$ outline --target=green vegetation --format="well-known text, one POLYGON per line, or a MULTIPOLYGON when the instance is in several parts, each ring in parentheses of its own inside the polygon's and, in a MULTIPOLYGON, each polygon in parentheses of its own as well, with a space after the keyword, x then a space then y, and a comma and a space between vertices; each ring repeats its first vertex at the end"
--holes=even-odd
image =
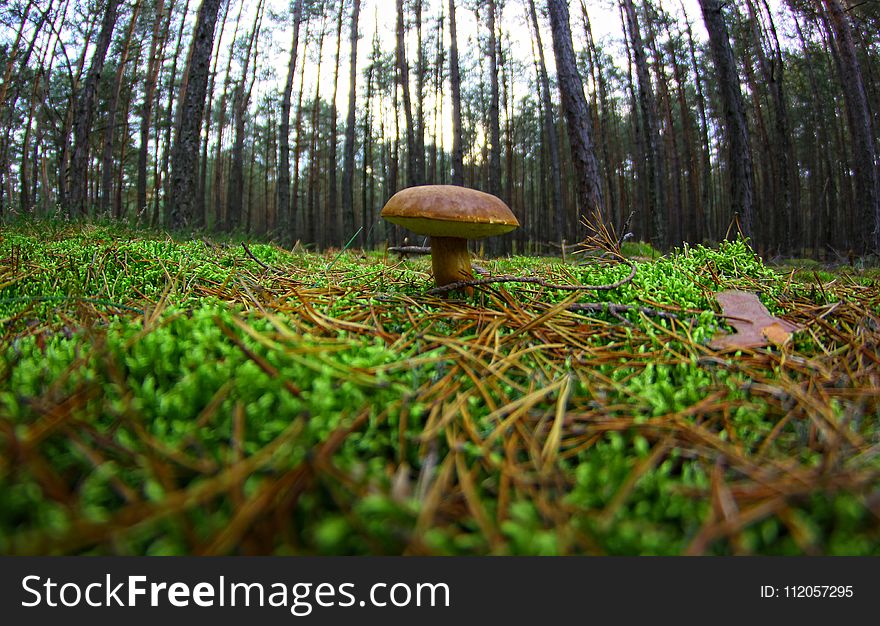
MULTIPOLYGON (((875 277, 847 270, 813 281, 767 268, 741 240, 714 248, 685 248, 653 261, 638 261, 634 280, 613 290, 572 292, 515 282, 486 286, 468 298, 428 296, 430 258, 402 259, 380 252, 289 253, 271 245, 229 243, 142 235, 107 226, 70 226, 41 222, 3 229, 0 243, 0 553, 77 554, 730 554, 880 554, 880 430, 879 296, 875 277), (724 325, 712 296, 728 287, 757 291, 770 311, 807 327, 783 346, 718 354, 705 345, 724 325), (621 314, 567 311, 573 302, 608 302, 671 312, 677 319, 646 315, 635 308, 621 314)), ((627 277, 630 267, 578 255, 568 261, 519 257, 480 262, 491 273, 541 277, 548 283, 602 285, 627 277)))

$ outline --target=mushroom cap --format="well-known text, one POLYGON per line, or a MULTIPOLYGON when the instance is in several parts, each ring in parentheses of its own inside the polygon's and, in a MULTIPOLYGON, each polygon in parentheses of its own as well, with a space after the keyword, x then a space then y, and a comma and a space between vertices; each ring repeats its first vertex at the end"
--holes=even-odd
POLYGON ((468 239, 478 239, 503 234, 517 228, 520 224, 508 206, 498 198, 490 194, 454 185, 425 185, 403 189, 390 198, 381 212, 381 216, 390 222, 404 227, 414 232, 434 237, 452 237, 468 239))

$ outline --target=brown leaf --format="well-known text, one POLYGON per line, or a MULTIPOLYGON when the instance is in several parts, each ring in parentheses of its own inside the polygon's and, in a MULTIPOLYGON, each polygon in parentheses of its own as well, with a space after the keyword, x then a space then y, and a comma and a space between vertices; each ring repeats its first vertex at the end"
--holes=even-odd
POLYGON ((717 293, 716 298, 722 309, 723 314, 737 332, 717 337, 710 342, 709 346, 715 349, 734 348, 753 348, 766 346, 770 342, 781 345, 787 341, 792 333, 802 328, 799 326, 771 315, 763 305, 755 293, 732 290, 717 293))

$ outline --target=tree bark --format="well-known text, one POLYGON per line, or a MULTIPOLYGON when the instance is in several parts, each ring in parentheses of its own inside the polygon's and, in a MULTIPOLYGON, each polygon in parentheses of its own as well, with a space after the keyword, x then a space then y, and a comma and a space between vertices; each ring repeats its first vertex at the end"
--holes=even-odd
POLYGON ((353 0, 350 37, 349 97, 344 149, 343 179, 342 184, 343 238, 354 236, 355 208, 353 202, 354 189, 355 141, 356 102, 357 58, 358 22, 360 7, 360 0, 353 0))
POLYGON ((294 76, 296 70, 300 25, 302 17, 302 0, 296 0, 293 15, 293 33, 286 81, 282 92, 281 111, 281 119, 279 125, 279 168, 277 184, 277 208, 279 226, 286 238, 291 228, 290 201, 290 163, 289 159, 290 145, 290 121, 291 99, 294 76))
POLYGON ((161 65, 160 59, 166 43, 174 6, 173 0, 165 10, 164 0, 157 0, 155 7, 155 19, 152 32, 143 99, 141 107, 137 171, 136 212, 139 218, 143 216, 147 203, 147 167, 149 143, 149 134, 159 72, 161 65))
MULTIPOLYGON (((208 150, 213 120, 215 87, 218 74, 217 70, 220 58, 221 44, 228 17, 230 3, 226 2, 220 21, 220 28, 217 37, 218 43, 215 47, 206 98, 206 108, 201 149, 202 155, 200 165, 196 212, 199 216, 199 223, 207 226, 208 222, 207 175, 210 162, 208 158, 208 150)), ((224 97, 228 83, 228 71, 227 79, 224 83, 224 97)), ((220 106, 225 111, 225 100, 220 106)), ((213 167, 214 175, 217 176, 217 168, 213 167)), ((220 225, 215 223, 212 227, 216 228, 220 225)), ((238 21, 236 21, 236 32, 237 34, 238 21)), ((220 137, 222 131, 218 135, 218 145, 220 137)))
POLYGON ((422 26, 423 0, 414 0, 414 13, 417 41, 416 80, 415 145, 417 178, 420 184, 425 183, 425 131, 424 108, 425 77, 427 73, 422 37, 422 26))
POLYGON ((553 108, 550 92, 550 84, 547 72, 542 39, 540 33, 540 27, 534 0, 529 0, 528 4, 529 14, 535 37, 538 63, 539 79, 539 94, 542 104, 542 116, 545 136, 547 143, 546 150, 549 156, 550 172, 551 207, 554 217, 554 237, 557 242, 561 241, 565 236, 565 209, 563 205, 559 145, 559 139, 553 119, 553 108))
POLYGON ((723 111, 725 136, 728 152, 732 208, 739 216, 743 234, 747 237, 753 237, 754 195, 754 178, 749 134, 740 83, 727 28, 724 19, 721 0, 699 0, 709 36, 711 52, 717 75, 717 80, 723 111))
POLYGON ((405 51, 405 34, 403 0, 397 0, 396 52, 397 74, 398 83, 402 91, 403 107, 406 124, 407 164, 407 180, 408 186, 416 186, 421 184, 422 180, 419 170, 419 158, 418 160, 410 90, 408 64, 405 51))
POLYGON ((450 35, 451 39, 450 48, 450 73, 451 95, 453 116, 451 170, 452 168, 451 180, 453 185, 464 186, 463 148, 461 99, 461 83, 459 65, 457 38, 457 30, 455 18, 455 0, 449 0, 450 35))
POLYGON ((649 209, 653 233, 652 240, 656 247, 663 249, 667 246, 667 234, 665 210, 666 202, 665 184, 666 178, 664 157, 660 143, 660 131, 656 99, 652 85, 645 48, 637 15, 632 0, 622 0, 625 12, 637 77, 639 110, 644 131, 647 161, 647 168, 649 209))
POLYGON ((572 163, 575 174, 578 205, 580 221, 590 213, 602 214, 604 210, 599 169, 594 146, 592 125, 580 75, 578 71, 571 36, 567 0, 546 0, 550 18, 559 87, 563 108, 566 116, 572 163))
POLYGON ((230 171, 227 192, 227 221, 225 225, 228 230, 237 230, 241 226, 244 207, 243 201, 244 193, 244 156, 245 124, 253 81, 248 81, 248 74, 251 62, 251 58, 260 29, 264 4, 261 0, 257 5, 256 13, 245 51, 245 56, 240 78, 234 90, 233 101, 233 111, 234 139, 232 149, 230 171))
MULTIPOLYGON (((175 50, 173 55, 171 69, 167 83, 167 104, 165 108, 164 133, 162 149, 162 162, 156 177, 156 190, 161 183, 163 191, 162 221, 166 226, 170 224, 170 204, 169 200, 171 189, 169 170, 171 155, 172 138, 174 127, 174 106, 180 54, 183 47, 183 36, 190 6, 190 0, 184 0, 183 11, 177 31, 175 50)), ((154 195, 153 213, 151 223, 155 225, 159 223, 159 199, 160 195, 157 191, 154 195)), ((156 152, 157 158, 159 151, 159 128, 157 128, 157 140, 156 152)))
POLYGON ((501 160, 499 87, 498 74, 498 46, 496 32, 496 0, 488 0, 488 28, 489 34, 487 56, 489 64, 490 86, 489 115, 490 146, 489 157, 489 193, 500 197, 501 189, 501 160))
POLYGON ((196 218, 196 202, 198 162, 199 158, 199 139, 205 103, 210 58, 213 47, 214 33, 221 0, 203 0, 198 13, 186 69, 178 97, 178 112, 175 123, 176 132, 171 157, 171 181, 169 203, 170 224, 173 229, 182 229, 192 226, 196 218))
MULTIPOLYGON (((127 29, 121 57, 118 61, 105 124, 101 172, 102 178, 100 203, 99 208, 100 214, 105 215, 109 214, 113 175, 113 154, 116 120, 123 78, 134 34, 134 30, 141 7, 141 1, 139 0, 135 3, 127 29)), ((136 48, 140 48, 140 42, 134 42, 136 48)), ((118 219, 121 215, 113 215, 118 219)), ((123 167, 120 161, 119 168, 123 167)))
POLYGON ((840 61, 840 69, 852 150, 852 164, 855 175, 856 216, 864 226, 859 247, 863 251, 871 250, 880 254, 880 185, 873 125, 863 77, 852 34, 849 18, 838 0, 823 0, 834 35, 835 43, 840 61), (869 232, 869 224, 873 224, 873 231, 869 232))
POLYGON ((338 92, 338 86, 342 28, 345 0, 339 0, 339 9, 337 17, 336 36, 336 49, 334 69, 333 92, 330 104, 330 122, 328 166, 328 196, 326 209, 327 215, 324 235, 326 244, 337 245, 339 238, 340 219, 337 195, 337 175, 338 115, 336 103, 338 92))
POLYGON ((73 115, 74 125, 74 148, 69 171, 70 193, 68 200, 68 213, 72 218, 81 217, 87 214, 86 193, 88 178, 88 159, 91 129, 93 118, 98 84, 115 25, 119 0, 108 0, 103 15, 101 30, 98 37, 94 54, 73 115))

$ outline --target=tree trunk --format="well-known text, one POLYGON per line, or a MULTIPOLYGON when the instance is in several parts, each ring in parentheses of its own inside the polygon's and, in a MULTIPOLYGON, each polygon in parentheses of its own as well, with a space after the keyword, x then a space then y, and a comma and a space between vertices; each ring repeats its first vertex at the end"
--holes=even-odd
POLYGON ((559 87, 563 108, 566 116, 572 163, 575 172, 578 207, 580 220, 592 213, 601 214, 604 210, 599 169, 594 149, 593 132, 589 110, 583 90, 583 85, 577 67, 570 30, 568 5, 566 0, 546 0, 550 18, 559 87))
POLYGON ((149 143, 149 133, 159 72, 161 65, 160 58, 164 49, 169 31, 174 5, 173 0, 167 8, 167 16, 163 15, 166 11, 164 0, 157 0, 155 7, 155 19, 152 32, 144 95, 141 107, 137 172, 136 213, 140 219, 146 211, 147 199, 147 167, 149 143))
POLYGON ((338 113, 336 103, 338 92, 338 86, 342 28, 345 0, 339 0, 339 9, 337 17, 336 38, 336 49, 333 84, 333 93, 330 104, 330 122, 328 166, 328 196, 326 209, 327 217, 324 236, 326 242, 330 245, 337 245, 339 238, 340 218, 337 195, 337 172, 338 168, 337 157, 338 113))
POLYGON ((415 0, 414 6, 417 41, 416 82, 416 113, 415 136, 416 170, 418 183, 423 184, 425 180, 425 134, 424 103, 425 77, 427 73, 422 37, 422 22, 423 0, 415 0))
POLYGON ((591 25, 585 2, 581 0, 580 4, 587 43, 587 50, 594 82, 598 91, 599 103, 597 118, 601 119, 606 126, 597 126, 596 130, 599 137, 606 179, 606 205, 608 209, 608 219, 622 226, 625 218, 621 216, 622 208, 618 201, 618 194, 615 189, 615 173, 619 171, 620 160, 617 156, 617 149, 613 158, 609 138, 612 132, 619 132, 616 113, 613 101, 608 95, 608 87, 602 67, 602 61, 596 48, 591 25))
POLYGON ((639 110, 644 131, 647 161, 648 195, 652 229, 652 241, 657 248, 664 249, 667 245, 667 234, 665 210, 666 204, 666 196, 665 189, 666 177, 664 157, 660 143, 660 130, 657 109, 657 104, 649 72, 648 63, 637 15, 632 0, 622 0, 627 19, 627 30, 629 31, 638 84, 638 94, 639 110))
POLYGON ((784 236, 780 238, 784 251, 793 252, 800 239, 800 217, 799 213, 800 195, 800 178, 797 159, 792 142, 787 91, 785 84, 785 70, 781 47, 770 8, 766 0, 762 0, 769 23, 768 28, 773 43, 771 57, 768 70, 770 87, 775 109, 775 119, 774 128, 778 147, 777 154, 780 170, 780 183, 787 218, 783 227, 784 236))
POLYGON ((710 46, 717 75, 717 81, 723 110, 725 137, 727 143, 730 177, 732 208, 740 217, 740 224, 744 235, 751 238, 753 234, 754 196, 754 180, 749 133, 746 121, 743 99, 735 61, 722 11, 722 0, 700 0, 705 23, 709 36, 710 46))
POLYGON ((309 148, 309 169, 307 193, 307 209, 304 213, 305 240, 310 243, 318 245, 316 229, 318 211, 317 206, 318 195, 315 188, 320 186, 318 171, 321 158, 318 138, 320 134, 319 123, 321 76, 323 49, 325 34, 325 22, 322 10, 320 31, 318 45, 318 62, 315 74, 315 90, 312 102, 310 143, 309 148))
POLYGON ((300 81, 297 99, 296 116, 294 126, 296 137, 294 148, 293 171, 291 205, 291 218, 289 226, 289 236, 291 241, 301 241, 302 237, 300 229, 303 221, 299 208, 300 164, 300 158, 302 151, 303 139, 302 122, 304 89, 306 72, 306 67, 308 60, 307 53, 310 40, 310 23, 308 20, 304 41, 304 52, 300 68, 300 81))
MULTIPOLYGON (((201 155, 196 211, 199 216, 199 223, 207 226, 209 221, 208 216, 207 185, 207 175, 209 164, 208 151, 214 112, 214 97, 221 46, 229 11, 230 3, 226 2, 224 7, 222 16, 220 20, 220 28, 217 37, 218 44, 215 49, 206 98, 206 109, 202 136, 201 155)), ((225 95, 228 81, 224 83, 224 95, 225 95)), ((217 171, 215 162, 214 174, 216 177, 217 171)), ((237 34, 238 21, 236 21, 236 32, 237 34)), ((225 111, 225 101, 222 105, 225 111)), ((216 228, 218 224, 211 225, 216 228)), ((218 144, 220 134, 218 132, 218 144)))
POLYGON ((193 225, 195 220, 198 164, 199 154, 199 138, 205 104, 210 58, 213 47, 214 32, 221 0, 203 0, 198 13, 186 69, 178 97, 178 112, 175 123, 176 132, 171 157, 171 182, 169 202, 170 226, 175 229, 182 229, 193 225))
MULTIPOLYGON (((113 151, 117 113, 122 83, 137 20, 141 6, 141 1, 139 0, 135 4, 127 29, 121 57, 118 61, 105 124, 101 172, 102 178, 99 211, 101 215, 109 215, 113 176, 113 151)), ((140 48, 140 42, 135 42, 135 47, 140 48)), ((119 214, 113 217, 120 218, 119 214)), ((121 161, 118 167, 122 167, 121 161)))
MULTIPOLYGON (((183 45, 183 36, 191 1, 185 0, 183 12, 177 32, 175 50, 173 56, 171 69, 168 79, 168 93, 165 111, 164 129, 165 129, 162 148, 162 162, 156 177, 152 222, 155 226, 159 221, 159 195, 158 190, 160 183, 163 190, 163 207, 162 214, 163 222, 166 226, 170 224, 169 201, 171 188, 169 172, 169 167, 171 159, 171 143, 174 126, 174 107, 178 70, 178 63, 183 45)), ((158 158, 159 129, 157 127, 157 138, 156 154, 158 158)))
POLYGON ((528 6, 530 18, 535 37, 539 72, 539 95, 542 103, 542 107, 544 131, 547 144, 546 149, 549 157, 550 171, 551 209, 554 216, 554 238, 558 242, 565 238, 565 228, 564 219, 566 212, 563 205, 559 147, 559 139, 553 119, 553 108, 550 92, 550 84, 546 68, 545 57, 538 19, 534 0, 529 0, 528 6))
POLYGON ((348 238, 354 235, 355 209, 353 202, 354 189, 355 143, 356 100, 357 58, 358 22, 360 7, 360 0, 353 0, 350 37, 349 97, 344 149, 343 179, 342 184, 343 238, 348 238))
POLYGON ((88 72, 73 115, 74 125, 74 148, 70 166, 70 194, 68 200, 68 213, 72 218, 81 217, 87 214, 86 199, 86 192, 88 180, 88 160, 91 128, 94 114, 95 102, 98 84, 115 25, 119 0, 108 0, 103 16, 101 30, 98 37, 88 72))
POLYGON ((245 56, 240 78, 235 88, 233 98, 233 112, 234 134, 227 194, 227 221, 225 225, 228 230, 236 231, 241 227, 244 208, 243 202, 244 190, 244 156, 245 124, 249 101, 253 82, 248 80, 248 74, 251 62, 251 58, 260 29, 264 4, 261 0, 258 5, 246 48, 244 52, 245 56))
POLYGON ((293 32, 287 76, 282 94, 281 109, 281 119, 279 125, 279 168, 277 184, 277 209, 279 226, 286 238, 292 227, 290 211, 290 163, 289 159, 290 145, 290 117, 292 89, 297 63, 297 56, 299 44, 299 34, 303 4, 302 0, 296 0, 293 16, 293 32))
POLYGON ((489 158, 489 193, 500 197, 501 187, 501 162, 499 92, 498 69, 498 46, 496 32, 496 0, 488 0, 488 25, 489 35, 487 57, 489 63, 490 85, 489 116, 490 147, 489 158))
MULTIPOLYGON (((225 182, 228 188, 228 178, 224 177, 225 173, 223 153, 225 132, 227 123, 227 98, 232 80, 231 74, 234 55, 230 52, 225 70, 222 93, 218 103, 219 107, 217 125, 217 135, 214 154, 212 184, 212 194, 211 203, 213 208, 214 222, 214 228, 218 230, 225 228, 226 217, 228 213, 227 208, 227 198, 222 188, 225 182)), ((238 33, 240 28, 244 5, 240 4, 236 18, 232 38, 233 43, 238 40, 238 33)))
POLYGON ((413 186, 420 185, 422 181, 419 170, 419 160, 417 156, 417 150, 409 82, 409 73, 405 50, 405 34, 403 0, 397 0, 396 52, 397 72, 398 83, 401 89, 406 127, 407 161, 407 186, 413 186))
MULTIPOLYGON (((696 49, 693 37, 691 23, 686 16, 685 21, 688 43, 688 49, 690 53, 691 67, 694 73, 697 103, 700 119, 701 159, 701 186, 700 205, 696 208, 695 225, 699 240, 709 235, 714 237, 717 233, 708 226, 713 213, 710 146, 708 124, 701 75, 697 62, 696 49)), ((684 13, 684 6, 682 2, 682 10, 684 13)))
POLYGON ((873 125, 862 73, 854 43, 849 18, 838 0, 822 0, 827 12, 834 35, 835 43, 840 60, 840 69, 852 150, 852 164, 855 175, 855 192, 856 204, 855 211, 857 218, 863 225, 859 247, 863 251, 871 250, 880 254, 880 187, 873 125), (869 233, 869 224, 873 226, 873 231, 869 233))
POLYGON ((461 96, 461 83, 459 65, 457 38, 457 30, 455 18, 455 5, 454 0, 449 0, 450 34, 451 39, 450 48, 450 79, 453 116, 451 170, 452 168, 451 180, 453 185, 464 186, 463 148, 461 96))

